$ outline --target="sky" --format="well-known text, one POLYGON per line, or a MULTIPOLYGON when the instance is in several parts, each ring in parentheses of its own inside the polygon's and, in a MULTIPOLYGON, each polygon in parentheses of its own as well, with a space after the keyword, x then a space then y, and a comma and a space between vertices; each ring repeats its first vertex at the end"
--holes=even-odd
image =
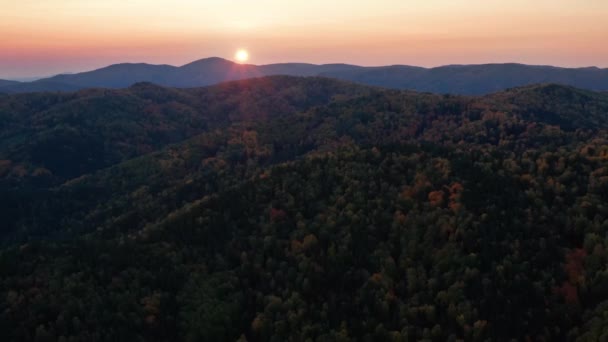
POLYGON ((471 64, 513 62, 572 67, 595 66, 608 68, 608 0, 303 0, 0 0, 0 78, 15 79, 89 70, 120 62, 142 62, 160 64, 182 65, 201 58, 215 56, 231 59, 239 48, 249 50, 251 64, 266 64, 280 62, 334 63, 339 62, 363 65, 405 64, 429 67, 450 64, 471 64))

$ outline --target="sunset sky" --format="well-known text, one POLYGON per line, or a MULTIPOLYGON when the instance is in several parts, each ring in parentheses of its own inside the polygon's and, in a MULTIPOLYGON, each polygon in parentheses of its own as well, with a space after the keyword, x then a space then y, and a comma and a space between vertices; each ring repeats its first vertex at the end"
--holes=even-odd
POLYGON ((608 0, 285 0, 0 0, 0 79, 50 75, 58 73, 88 70, 120 62, 142 62, 179 65, 212 55, 231 59, 238 48, 247 48, 253 65, 280 62, 299 62, 322 63, 341 62, 365 65, 402 64, 428 66, 498 62, 514 62, 568 66, 591 66, 608 67, 608 0))

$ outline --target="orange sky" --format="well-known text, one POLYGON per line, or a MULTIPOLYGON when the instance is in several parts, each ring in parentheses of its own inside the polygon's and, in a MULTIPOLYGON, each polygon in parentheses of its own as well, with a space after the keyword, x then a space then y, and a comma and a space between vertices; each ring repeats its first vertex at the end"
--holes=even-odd
POLYGON ((119 62, 144 62, 180 65, 203 57, 218 56, 231 59, 237 49, 243 47, 249 50, 253 64, 294 61, 317 63, 342 62, 365 65, 404 64, 427 66, 497 62, 514 62, 568 66, 608 66, 608 0, 291 0, 0 0, 0 78, 43 76, 63 72, 88 70, 119 62))

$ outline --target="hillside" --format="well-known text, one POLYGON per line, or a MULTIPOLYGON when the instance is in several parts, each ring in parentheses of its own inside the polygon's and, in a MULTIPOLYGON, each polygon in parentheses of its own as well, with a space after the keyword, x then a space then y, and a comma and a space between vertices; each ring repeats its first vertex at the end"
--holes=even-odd
POLYGON ((72 93, 23 94, 0 97, 0 175, 3 179, 0 213, 4 219, 0 259, 0 329, 10 341, 36 339, 186 341, 391 340, 600 340, 605 326, 608 213, 604 205, 608 197, 608 94, 557 85, 531 85, 481 97, 441 95, 367 87, 325 78, 269 77, 232 82, 204 88, 174 89, 142 83, 123 90, 89 90, 72 93))
POLYGON ((365 92, 369 92, 371 88, 325 79, 298 79, 277 76, 271 79, 255 79, 247 82, 223 84, 215 87, 183 90, 164 88, 148 83, 139 83, 124 90, 92 89, 71 93, 44 93, 13 95, 0 100, 0 159, 10 160, 4 178, 12 181, 57 184, 67 180, 161 148, 204 132, 227 127, 232 123, 256 118, 267 120, 305 110, 313 106, 326 104, 335 97, 349 97, 365 92))
POLYGON ((206 86, 228 81, 274 75, 307 76, 322 76, 345 80, 367 85, 398 89, 406 89, 426 92, 471 95, 487 94, 515 87, 541 83, 555 83, 593 90, 608 90, 608 69, 588 68, 571 69, 546 66, 535 66, 515 64, 454 65, 431 68, 425 68, 399 65, 376 67, 366 67, 344 64, 334 64, 318 65, 302 63, 287 63, 264 65, 253 65, 237 64, 221 58, 214 57, 199 60, 179 67, 164 65, 136 64, 132 63, 118 64, 87 72, 57 76, 32 82, 0 86, 0 92, 13 93, 44 91, 69 91, 93 87, 116 88, 125 88, 139 82, 150 82, 164 86, 184 88, 206 86))
POLYGON ((5 86, 18 84, 20 82, 15 81, 5 80, 0 79, 0 87, 5 86))

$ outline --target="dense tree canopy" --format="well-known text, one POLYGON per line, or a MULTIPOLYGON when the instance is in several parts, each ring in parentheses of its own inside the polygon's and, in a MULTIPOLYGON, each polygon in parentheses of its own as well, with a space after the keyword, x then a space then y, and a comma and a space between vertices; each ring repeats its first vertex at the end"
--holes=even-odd
POLYGON ((122 340, 185 341, 312 341, 601 340, 607 338, 608 266, 608 95, 553 85, 524 87, 483 97, 460 97, 368 88, 326 79, 277 77, 235 82, 209 88, 177 90, 142 83, 127 90, 92 90, 68 94, 34 94, 0 97, 0 157, 2 236, 0 255, 0 330, 8 340, 73 341, 122 340))

